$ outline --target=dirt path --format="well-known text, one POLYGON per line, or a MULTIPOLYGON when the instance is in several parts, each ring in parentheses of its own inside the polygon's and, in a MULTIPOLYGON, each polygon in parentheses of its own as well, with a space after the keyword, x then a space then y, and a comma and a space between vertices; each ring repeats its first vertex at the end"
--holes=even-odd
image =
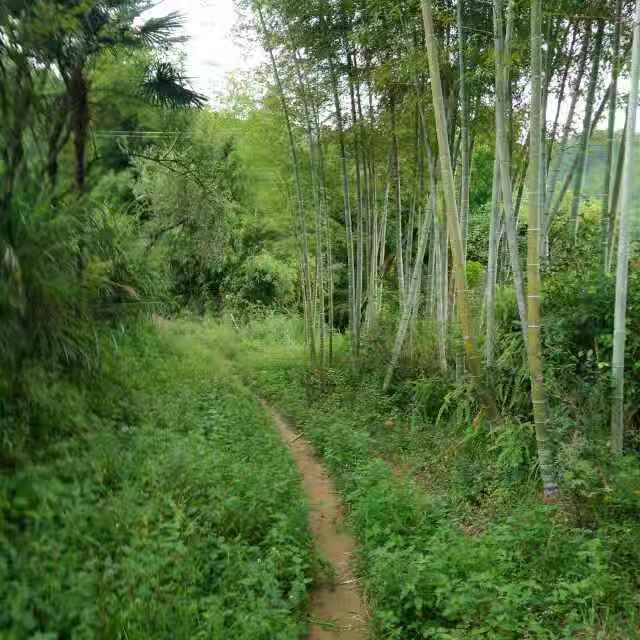
POLYGON ((358 586, 350 565, 356 546, 355 540, 343 531, 343 517, 342 508, 333 483, 324 468, 316 461, 310 444, 295 433, 282 417, 265 402, 261 402, 273 419, 290 450, 302 475, 304 489, 308 497, 310 508, 310 526, 318 550, 323 558, 330 563, 335 574, 335 583, 331 585, 320 585, 311 595, 309 640, 365 640, 368 636, 366 607, 358 591, 358 586))

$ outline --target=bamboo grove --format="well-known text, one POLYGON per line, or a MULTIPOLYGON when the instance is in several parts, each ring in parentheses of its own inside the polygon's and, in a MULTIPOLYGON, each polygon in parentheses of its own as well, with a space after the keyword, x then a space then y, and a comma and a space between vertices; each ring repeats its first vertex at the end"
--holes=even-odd
POLYGON ((497 360, 496 321, 497 287, 507 286, 513 289, 522 349, 529 364, 532 415, 535 423, 540 471, 548 498, 557 494, 549 432, 553 430, 545 390, 543 285, 545 274, 560 268, 554 249, 559 228, 576 244, 583 241, 587 186, 598 193, 599 232, 589 241, 602 273, 615 278, 616 302, 610 401, 612 454, 622 453, 624 424, 625 336, 629 266, 634 254, 634 154, 638 90, 639 4, 623 0, 559 1, 525 0, 393 2, 386 0, 254 0, 246 7, 266 51, 286 126, 293 176, 292 203, 299 246, 302 299, 311 362, 316 368, 331 366, 339 309, 344 309, 354 368, 388 305, 395 306, 395 340, 384 377, 384 390, 390 389, 404 353, 413 346, 417 318, 429 320, 436 346, 434 355, 443 374, 454 366, 459 376, 467 372, 485 417, 498 428, 502 412, 491 387, 491 372, 497 360), (481 239, 487 258, 479 294, 469 250, 472 206, 479 183, 480 154, 489 168, 490 204, 485 234, 481 239), (606 131, 605 164, 597 185, 587 184, 593 137, 606 131), (336 301, 339 277, 345 279, 346 303, 336 301))

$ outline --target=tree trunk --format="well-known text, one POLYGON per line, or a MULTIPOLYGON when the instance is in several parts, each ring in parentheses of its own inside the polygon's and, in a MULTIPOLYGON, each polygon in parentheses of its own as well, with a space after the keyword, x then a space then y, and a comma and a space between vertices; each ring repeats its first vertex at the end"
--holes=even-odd
POLYGON ((509 73, 505 49, 503 19, 503 0, 494 0, 494 18, 496 57, 496 141, 500 166, 500 175, 506 234, 513 280, 521 324, 521 329, 525 346, 527 342, 526 320, 527 314, 522 271, 520 264, 520 257, 514 211, 511 172, 511 159, 506 128, 507 116, 507 80, 509 73))
POLYGON ((402 201, 399 147, 397 137, 395 100, 392 100, 391 109, 392 137, 394 153, 394 170, 395 200, 397 216, 396 255, 396 267, 398 279, 398 289, 401 313, 403 314, 406 302, 405 298, 406 296, 403 251, 402 201))
POLYGON ((433 211, 429 211, 425 215, 418 242, 417 254, 415 260, 406 302, 400 320, 390 363, 388 367, 383 387, 383 391, 387 391, 392 380, 393 374, 398 364, 410 322, 415 312, 416 305, 421 281, 420 277, 423 267, 425 253, 433 216, 433 211))
POLYGON ((86 152, 89 121, 89 103, 88 99, 89 89, 83 66, 79 64, 73 67, 69 83, 72 126, 74 139, 75 161, 75 173, 76 187, 79 193, 84 193, 86 178, 86 152))
MULTIPOLYGON (((551 132, 547 154, 547 173, 550 168, 553 156, 553 149, 558 132, 561 111, 563 106, 566 87, 570 69, 573 64, 573 58, 577 37, 579 30, 576 24, 574 25, 571 42, 569 48, 567 60, 560 85, 560 89, 557 102, 555 118, 551 132)), ((545 194, 545 203, 547 198, 545 194)))
POLYGON ((436 201, 436 210, 434 244, 435 255, 434 274, 434 286, 435 308, 440 368, 442 373, 446 374, 448 370, 447 351, 447 321, 446 314, 448 301, 447 297, 448 287, 447 278, 448 274, 447 265, 447 256, 448 250, 446 234, 446 225, 443 221, 445 208, 442 204, 441 187, 437 184, 436 201))
POLYGON ((460 115, 461 161, 461 183, 460 206, 460 220, 466 257, 467 224, 469 211, 470 173, 470 158, 468 101, 466 87, 465 46, 466 40, 465 38, 463 12, 464 0, 458 0, 457 8, 458 50, 460 115))
POLYGON ((489 369, 494 365, 495 337, 495 298, 497 278, 497 268, 500 216, 499 167, 497 153, 494 160, 494 165, 491 208, 491 215, 489 239, 486 296, 485 308, 486 312, 486 328, 485 351, 486 365, 489 369))
POLYGON ((573 180, 574 181, 580 157, 577 153, 568 171, 562 187, 555 202, 555 204, 544 221, 543 227, 545 236, 545 240, 548 244, 548 235, 554 220, 558 214, 567 193, 573 180))
POLYGON ((304 303, 305 309, 305 322, 307 326, 311 359, 314 364, 316 360, 316 350, 314 324, 312 309, 312 292, 309 262, 309 254, 304 201, 304 196, 302 188, 300 173, 300 165, 287 102, 274 53, 268 42, 269 36, 261 7, 257 4, 257 10, 266 48, 269 55, 285 121, 293 167, 298 209, 298 223, 301 236, 302 270, 304 303))
POLYGON ((601 252, 603 269, 606 274, 608 270, 609 258, 609 231, 612 220, 612 213, 610 205, 612 170, 615 140, 615 125, 617 106, 617 90, 619 71, 619 54, 621 35, 621 20, 623 4, 623 0, 616 0, 615 21, 612 56, 612 80, 609 98, 608 130, 607 139, 607 154, 601 212, 601 252))
POLYGON ((360 133, 356 107, 355 89, 353 78, 353 66, 351 60, 351 53, 348 47, 348 43, 345 43, 345 54, 347 62, 347 77, 349 89, 350 103, 352 121, 353 153, 355 161, 356 206, 357 220, 355 268, 354 312, 355 330, 355 356, 359 355, 361 336, 362 300, 364 285, 364 202, 362 186, 361 158, 360 156, 361 148, 360 133))
POLYGON ((611 213, 612 219, 609 228, 609 236, 608 240, 609 250, 609 256, 607 268, 607 274, 611 271, 613 259, 615 251, 615 241, 618 223, 617 213, 618 214, 624 164, 624 160, 626 151, 626 138, 628 123, 628 108, 627 108, 620 146, 616 166, 616 172, 611 199, 611 213))
POLYGON ((319 338, 319 365, 324 368, 325 360, 325 287, 324 269, 325 265, 323 246, 323 198, 324 186, 321 182, 318 154, 319 141, 314 138, 314 129, 311 112, 306 94, 307 79, 302 67, 302 62, 294 49, 293 55, 299 86, 300 95, 305 119, 305 128, 309 150, 309 170, 314 201, 315 217, 316 265, 314 303, 319 308, 314 310, 313 316, 317 324, 317 331, 319 338))
POLYGON ((555 155, 550 158, 549 180, 547 186, 547 191, 545 199, 546 204, 544 220, 545 222, 545 227, 550 228, 550 219, 553 215, 551 207, 553 203, 557 184, 560 177, 562 165, 562 161, 566 152, 568 142, 580 94, 580 89, 586 68, 590 42, 590 29, 586 33, 582 48, 578 71, 574 85, 572 97, 559 148, 555 155))
POLYGON ((47 154, 46 172, 50 187, 54 191, 56 190, 59 170, 59 156, 70 138, 71 132, 68 104, 68 96, 63 94, 60 99, 58 110, 54 117, 54 122, 50 129, 50 133, 48 137, 47 154))
POLYGON ((330 225, 329 206, 327 195, 325 166, 321 140, 320 137, 320 127, 318 110, 314 112, 314 118, 316 133, 318 144, 317 150, 318 154, 318 168, 321 187, 323 234, 325 239, 327 266, 328 294, 328 366, 331 367, 333 363, 334 312, 334 285, 333 266, 332 233, 330 225))
POLYGON ((338 131, 342 179, 343 203, 346 234, 348 270, 349 310, 352 355, 356 357, 357 353, 356 347, 357 341, 355 294, 355 267, 353 234, 349 186, 349 178, 342 112, 336 74, 332 58, 329 58, 329 63, 338 131))

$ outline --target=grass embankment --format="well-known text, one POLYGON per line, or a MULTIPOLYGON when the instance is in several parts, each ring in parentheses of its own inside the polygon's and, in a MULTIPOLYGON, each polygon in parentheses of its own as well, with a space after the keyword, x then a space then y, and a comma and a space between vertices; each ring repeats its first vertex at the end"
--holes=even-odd
POLYGON ((304 612, 312 561, 306 507, 294 465, 257 401, 227 375, 224 366, 191 337, 169 327, 159 335, 149 333, 127 341, 105 366, 104 387, 89 392, 80 407, 87 413, 69 417, 81 430, 40 450, 34 460, 0 476, 0 637, 7 640, 69 638, 294 640, 307 628, 304 612))
POLYGON ((359 568, 380 638, 404 640, 415 638, 453 639, 594 638, 626 640, 637 637, 639 552, 637 515, 613 508, 598 515, 587 507, 580 515, 569 502, 551 506, 541 504, 535 473, 525 462, 536 458, 531 451, 531 427, 505 427, 493 436, 454 409, 438 422, 440 403, 433 400, 438 381, 422 381, 400 389, 394 397, 380 393, 380 382, 352 372, 345 362, 323 375, 308 373, 299 328, 282 319, 266 323, 252 324, 239 334, 229 327, 210 325, 204 330, 213 349, 223 352, 239 373, 304 432, 333 473, 350 511, 349 521, 361 544, 359 568))

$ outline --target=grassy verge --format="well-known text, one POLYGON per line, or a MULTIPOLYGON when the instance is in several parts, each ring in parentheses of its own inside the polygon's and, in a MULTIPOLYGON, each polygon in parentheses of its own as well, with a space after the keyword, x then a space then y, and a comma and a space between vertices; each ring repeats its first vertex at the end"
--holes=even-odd
POLYGON ((125 343, 106 366, 112 384, 93 391, 96 406, 110 407, 111 416, 94 414, 82 430, 51 445, 32 462, 0 477, 0 637, 13 640, 26 638, 185 639, 205 638, 287 640, 300 637, 306 626, 304 616, 312 559, 306 509, 295 467, 261 409, 247 391, 232 381, 223 367, 195 338, 170 327, 159 335, 149 333, 125 343))
POLYGON ((531 446, 529 429, 513 426, 493 435, 473 424, 473 418, 452 410, 449 419, 438 421, 438 408, 426 413, 416 410, 415 397, 436 381, 420 381, 422 387, 409 395, 405 388, 394 397, 381 395, 379 381, 355 375, 345 363, 322 375, 308 371, 298 329, 282 320, 272 320, 266 325, 250 325, 240 337, 229 328, 210 326, 207 330, 212 348, 222 349, 237 371, 302 429, 333 472, 350 510, 350 522, 361 544, 360 571, 374 614, 379 638, 405 640, 416 638, 451 639, 593 638, 622 639, 637 638, 639 556, 635 540, 640 532, 637 517, 615 508, 593 521, 575 516, 569 504, 541 505, 534 474, 522 461, 534 458, 525 450, 531 446))

